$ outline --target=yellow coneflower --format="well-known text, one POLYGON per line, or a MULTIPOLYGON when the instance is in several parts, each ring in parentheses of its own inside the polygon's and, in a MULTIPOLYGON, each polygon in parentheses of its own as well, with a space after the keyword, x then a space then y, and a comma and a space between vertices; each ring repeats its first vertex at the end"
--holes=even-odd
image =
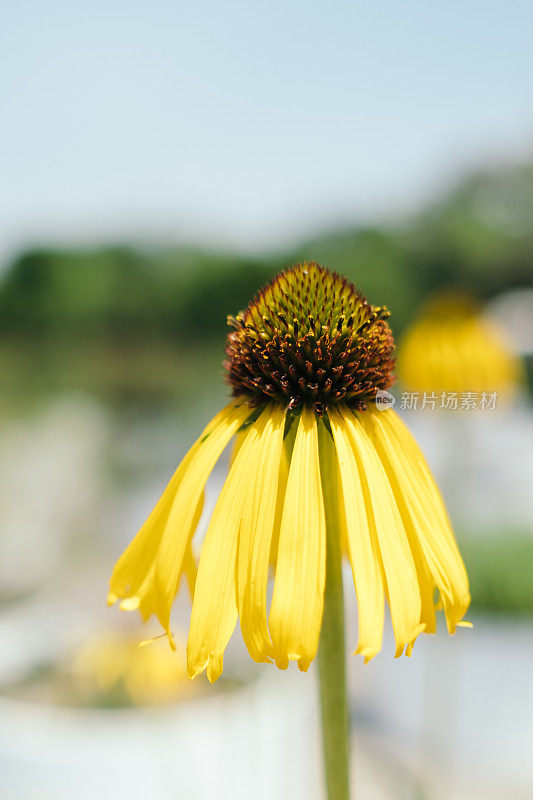
POLYGON ((479 312, 474 303, 462 295, 446 293, 437 296, 430 301, 419 318, 407 331, 399 348, 397 364, 398 376, 403 386, 410 391, 443 393, 454 392, 497 393, 500 398, 510 398, 523 377, 521 363, 509 346, 503 332, 479 312))
POLYGON ((324 609, 327 546, 333 562, 343 548, 351 564, 358 605, 358 640, 356 650, 367 661, 381 649, 386 600, 389 604, 398 655, 410 653, 418 633, 435 631, 437 602, 443 607, 450 634, 460 624, 469 603, 468 579, 439 493, 417 444, 394 411, 376 409, 375 393, 392 385, 394 343, 384 307, 374 307, 344 278, 313 263, 302 263, 278 275, 255 297, 245 311, 230 319, 225 364, 234 399, 210 422, 184 458, 147 521, 116 564, 110 583, 109 603, 121 599, 121 609, 138 609, 145 619, 155 613, 173 645, 170 623, 172 605, 182 577, 186 576, 193 599, 187 651, 189 677, 205 671, 212 682, 222 673, 224 651, 239 618, 244 642, 254 661, 274 663, 283 670, 293 660, 305 672, 317 653, 324 609), (233 436, 237 439, 228 475, 216 503, 200 553, 197 575, 191 544, 202 510, 204 487, 211 471, 233 436), (267 588, 270 569, 274 576, 272 600, 268 609, 267 588), (333 512, 338 520, 337 531, 327 530, 333 512))

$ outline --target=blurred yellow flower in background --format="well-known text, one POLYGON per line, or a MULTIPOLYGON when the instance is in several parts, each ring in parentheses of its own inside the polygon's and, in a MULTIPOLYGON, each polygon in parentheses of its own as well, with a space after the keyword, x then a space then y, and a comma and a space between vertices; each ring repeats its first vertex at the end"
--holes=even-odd
POLYGON ((110 632, 95 635, 82 645, 73 659, 72 670, 79 686, 88 695, 110 695, 116 690, 125 692, 130 701, 136 705, 147 705, 164 703, 175 700, 189 692, 190 684, 188 680, 185 660, 160 643, 150 643, 150 646, 140 647, 138 640, 133 637, 110 632))
POLYGON ((521 361, 514 353, 503 331, 495 324, 483 316, 472 301, 460 294, 447 293, 435 296, 424 309, 420 316, 407 330, 398 348, 397 371, 402 387, 410 391, 427 392, 456 392, 497 393, 500 399, 511 399, 523 378, 523 369, 521 361))
POLYGON ((123 610, 139 609, 144 618, 156 614, 173 645, 170 624, 171 609, 182 576, 187 576, 193 600, 187 651, 190 678, 206 670, 212 682, 222 673, 224 651, 239 617, 243 638, 252 659, 286 668, 292 659, 305 672, 317 653, 324 608, 327 524, 325 485, 332 486, 339 519, 333 545, 340 559, 341 533, 350 562, 358 601, 359 637, 356 652, 370 660, 381 648, 386 599, 389 605, 396 642, 396 656, 410 653, 418 633, 435 631, 435 588, 439 593, 450 633, 461 621, 469 603, 468 579, 439 493, 414 439, 392 409, 381 411, 375 405, 376 392, 391 386, 394 344, 385 308, 371 306, 345 278, 307 262, 280 274, 258 294, 244 312, 229 320, 233 330, 228 336, 226 368, 235 399, 212 420, 184 458, 148 520, 116 564, 110 583, 109 603, 120 599, 123 610), (196 581, 191 544, 200 517, 205 483, 227 444, 238 433, 228 476, 217 501, 201 550, 196 581), (267 584, 271 565, 275 574, 271 607, 267 609, 267 584))

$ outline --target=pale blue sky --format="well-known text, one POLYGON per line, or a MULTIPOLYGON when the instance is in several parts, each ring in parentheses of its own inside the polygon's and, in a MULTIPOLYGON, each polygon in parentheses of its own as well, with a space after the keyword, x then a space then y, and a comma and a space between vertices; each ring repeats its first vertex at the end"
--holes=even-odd
POLYGON ((219 242, 244 248, 278 243, 326 228, 332 221, 353 222, 409 210, 463 170, 492 159, 514 159, 529 151, 533 142, 533 5, 530 0, 417 1, 344 2, 273 0, 266 2, 92 0, 86 3, 58 0, 4 0, 0 8, 0 102, 2 110, 0 169, 1 249, 4 253, 27 242, 128 237, 219 242))

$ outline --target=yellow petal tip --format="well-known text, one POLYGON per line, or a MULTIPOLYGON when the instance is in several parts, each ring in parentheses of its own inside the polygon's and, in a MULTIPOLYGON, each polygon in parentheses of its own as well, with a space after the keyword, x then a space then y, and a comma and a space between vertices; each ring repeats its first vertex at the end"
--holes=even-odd
POLYGON ((414 644, 419 634, 424 631, 426 627, 425 623, 421 623, 416 626, 409 637, 408 641, 398 644, 396 648, 395 654, 395 658, 397 658, 404 654, 408 657, 411 657, 414 644))
POLYGON ((140 599, 137 595, 132 597, 126 598, 121 601, 119 607, 121 611, 133 611, 138 609, 140 605, 140 599))
POLYGON ((375 649, 361 646, 358 645, 354 651, 353 651, 352 655, 356 656, 357 655, 361 655, 364 660, 365 665, 372 659, 376 656, 379 651, 375 649))
POLYGON ((223 656, 219 655, 213 656, 212 654, 209 658, 207 669, 207 676, 210 683, 213 684, 216 682, 222 673, 223 669, 223 656))

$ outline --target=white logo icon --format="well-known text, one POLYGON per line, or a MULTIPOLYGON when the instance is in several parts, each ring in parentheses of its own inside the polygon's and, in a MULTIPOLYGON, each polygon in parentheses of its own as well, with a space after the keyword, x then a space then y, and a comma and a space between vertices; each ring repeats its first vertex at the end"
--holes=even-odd
POLYGON ((391 394, 385 390, 378 390, 376 393, 375 402, 376 408, 381 411, 393 408, 395 404, 395 397, 391 394))

